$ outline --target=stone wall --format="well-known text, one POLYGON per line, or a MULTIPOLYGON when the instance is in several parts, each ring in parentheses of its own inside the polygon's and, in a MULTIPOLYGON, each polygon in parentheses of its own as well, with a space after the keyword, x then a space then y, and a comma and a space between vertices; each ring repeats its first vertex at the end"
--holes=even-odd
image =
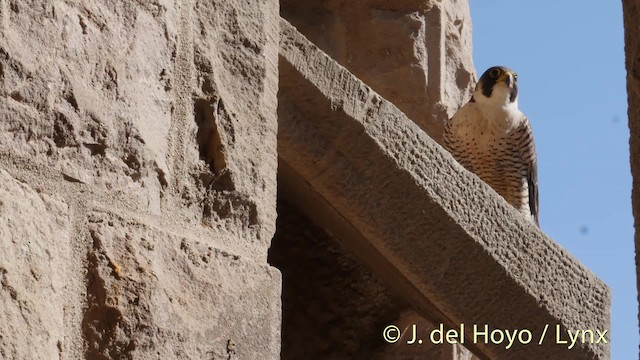
POLYGON ((78 1, 1 1, 0 11, 0 359, 76 359, 169 358, 192 359, 214 358, 237 359, 277 358, 280 350, 280 273, 266 264, 267 251, 275 230, 278 27, 277 1, 78 1))
POLYGON ((468 99, 475 81, 475 73, 472 61, 471 24, 468 2, 464 0, 445 1, 431 0, 370 0, 356 1, 340 0, 324 1, 314 0, 308 1, 282 0, 282 15, 304 34, 312 42, 382 96, 394 104, 433 138, 440 143, 443 123, 468 99))
POLYGON ((636 260, 637 278, 638 284, 637 288, 640 289, 640 1, 636 0, 623 0, 624 25, 625 29, 625 45, 627 77, 628 109, 628 114, 630 133, 630 156, 631 170, 633 177, 632 202, 635 221, 635 238, 636 260))

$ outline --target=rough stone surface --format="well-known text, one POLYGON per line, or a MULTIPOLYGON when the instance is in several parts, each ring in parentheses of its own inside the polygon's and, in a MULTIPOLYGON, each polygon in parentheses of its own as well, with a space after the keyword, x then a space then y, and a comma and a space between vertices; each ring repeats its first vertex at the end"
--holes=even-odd
POLYGON ((86 357, 90 359, 120 359, 124 358, 143 359, 161 358, 186 359, 275 359, 279 353, 280 301, 280 277, 277 270, 245 262, 240 257, 212 247, 196 240, 157 229, 130 219, 123 219, 117 216, 94 212, 89 215, 89 228, 93 246, 88 256, 87 293, 88 308, 82 321, 84 334, 88 342, 86 357))
POLYGON ((0 296, 4 305, 0 311, 0 359, 133 359, 178 358, 271 359, 279 357, 280 297, 279 272, 267 265, 267 251, 275 231, 277 155, 276 151, 279 21, 277 0, 174 1, 170 0, 66 1, 0 0, 0 168, 3 172, 0 227, 0 296))
POLYGON ((638 289, 640 289, 640 1, 636 0, 622 0, 623 7, 625 34, 625 45, 627 77, 628 110, 628 114, 630 133, 630 154, 631 170, 633 177, 633 187, 632 192, 633 212, 635 220, 635 242, 638 289))
POLYGON ((189 114, 184 124, 182 118, 174 123, 180 136, 174 139, 174 159, 184 156, 186 169, 175 167, 176 180, 186 205, 194 208, 202 223, 214 227, 221 227, 239 236, 254 237, 258 242, 263 257, 275 230, 275 216, 276 178, 277 158, 276 154, 277 62, 278 15, 277 3, 258 1, 196 1, 189 22, 184 19, 184 26, 190 26, 193 34, 193 50, 183 67, 180 57, 177 64, 186 73, 180 75, 180 81, 190 85, 179 91, 182 98, 177 101, 177 107, 188 106, 184 111, 189 114), (195 78, 195 87, 189 81, 195 78))
POLYGON ((62 199, 39 193, 15 179, 5 171, 0 169, 0 359, 58 359, 62 354, 65 335, 65 282, 67 278, 67 261, 70 255, 71 220, 68 207, 62 199))
MULTIPOLYGON (((605 285, 564 250, 519 214, 477 177, 466 171, 447 153, 394 106, 374 92, 312 44, 285 21, 282 21, 279 108, 279 149, 281 158, 360 233, 365 237, 382 258, 388 259, 403 277, 397 277, 399 282, 408 281, 415 290, 405 292, 405 298, 425 313, 427 309, 417 305, 426 300, 440 313, 429 313, 427 317, 455 327, 461 324, 486 324, 499 329, 527 329, 541 335, 545 324, 559 324, 562 333, 568 329, 609 329, 611 291, 605 285)), ((478 343, 476 348, 488 358, 505 359, 561 358, 566 359, 604 359, 609 357, 609 345, 583 344, 571 350, 548 341, 539 346, 519 346, 508 349, 503 346, 478 343)))
POLYGON ((302 32, 306 37, 383 97, 394 104, 433 138, 440 143, 444 123, 469 97, 476 78, 471 56, 471 20, 467 1, 404 0, 326 1, 307 1, 285 0, 281 2, 281 14, 302 32))
POLYGON ((131 186, 142 188, 149 198, 150 207, 158 206, 160 185, 166 175, 167 137, 170 121, 172 95, 167 90, 167 75, 172 67, 172 54, 175 50, 176 10, 172 4, 151 4, 140 7, 135 1, 74 3, 45 1, 3 1, 0 40, 0 61, 2 72, 0 87, 0 151, 7 151, 51 165, 75 180, 108 188, 131 186))
POLYGON ((0 151, 35 160, 58 169, 71 180, 110 189, 137 188, 151 211, 159 214, 162 200, 166 207, 177 207, 184 211, 185 220, 230 232, 237 236, 253 237, 260 245, 254 255, 263 257, 275 228, 276 155, 277 55, 278 24, 277 3, 260 1, 248 7, 244 1, 189 1, 182 5, 169 1, 145 3, 129 0, 122 2, 45 2, 36 6, 26 1, 2 2, 2 30, 0 34, 0 62, 3 75, 0 84, 0 151))

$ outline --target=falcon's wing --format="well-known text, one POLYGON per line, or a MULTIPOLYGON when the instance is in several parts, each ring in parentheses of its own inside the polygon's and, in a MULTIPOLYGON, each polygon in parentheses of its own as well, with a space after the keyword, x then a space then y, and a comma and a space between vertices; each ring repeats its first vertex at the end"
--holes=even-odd
POLYGON ((521 157, 526 165, 526 176, 528 188, 529 200, 529 206, 531 214, 536 224, 539 225, 539 206, 538 185, 537 162, 537 158, 532 130, 527 118, 525 117, 519 130, 521 134, 520 151, 521 157))
POLYGON ((539 204, 538 189, 537 166, 537 160, 534 159, 529 165, 528 173, 527 178, 529 197, 529 207, 532 215, 536 224, 539 226, 539 204))

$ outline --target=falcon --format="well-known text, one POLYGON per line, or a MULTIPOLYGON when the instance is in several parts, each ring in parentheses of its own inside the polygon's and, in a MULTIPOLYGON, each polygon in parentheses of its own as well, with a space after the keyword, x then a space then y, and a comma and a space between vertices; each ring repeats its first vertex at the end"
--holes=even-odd
POLYGON ((486 70, 480 78, 469 102, 459 109, 453 117, 446 122, 443 139, 445 146, 458 162, 485 182, 521 213, 538 225, 538 202, 537 161, 532 129, 527 118, 518 108, 518 95, 517 74, 511 69, 501 66, 495 66, 486 70))

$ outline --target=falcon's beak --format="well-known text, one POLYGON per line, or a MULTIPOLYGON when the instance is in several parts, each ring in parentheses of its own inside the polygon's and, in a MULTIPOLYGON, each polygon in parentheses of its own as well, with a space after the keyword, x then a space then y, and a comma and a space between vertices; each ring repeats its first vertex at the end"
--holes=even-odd
POLYGON ((507 86, 510 87, 511 87, 514 82, 514 77, 512 73, 507 71, 508 72, 505 72, 500 76, 498 80, 500 81, 504 81, 507 86))

